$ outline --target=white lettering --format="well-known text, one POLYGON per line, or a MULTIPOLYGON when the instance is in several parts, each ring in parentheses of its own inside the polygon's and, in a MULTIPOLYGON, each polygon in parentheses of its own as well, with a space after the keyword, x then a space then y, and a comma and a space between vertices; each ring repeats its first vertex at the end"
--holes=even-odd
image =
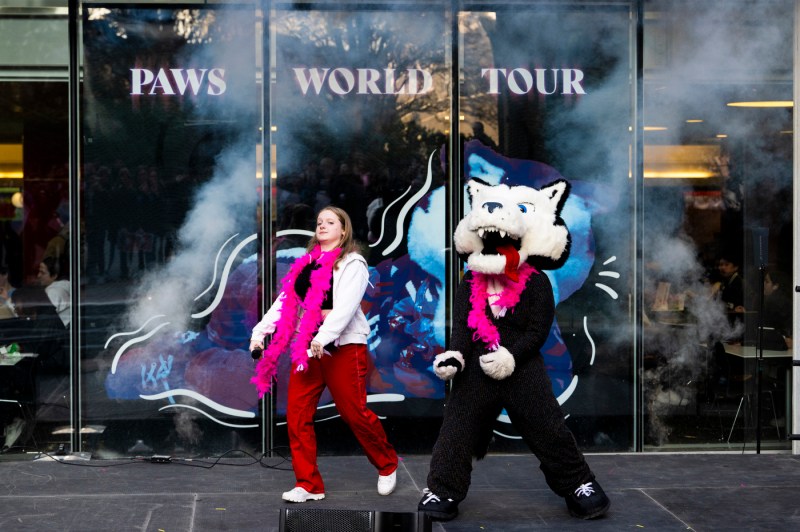
POLYGON ((380 79, 380 72, 376 69, 357 69, 358 75, 358 94, 381 94, 381 91, 376 82, 380 79))
POLYGON ((507 69, 497 68, 485 68, 481 70, 481 78, 488 78, 488 94, 500 94, 500 82, 505 76, 509 92, 520 95, 529 93, 534 90, 538 93, 544 95, 554 95, 557 91, 561 82, 561 94, 586 94, 581 82, 584 77, 583 71, 578 69, 546 69, 540 68, 534 69, 535 77, 534 85, 534 76, 529 69, 521 68, 516 68, 507 73, 507 69), (552 73, 552 76, 548 76, 548 72, 552 73), (549 81, 553 86, 548 86, 549 81))
POLYGON ((170 70, 172 73, 179 92, 181 95, 185 94, 187 85, 191 85, 191 90, 194 95, 197 95, 200 88, 200 85, 205 76, 206 69, 199 69, 200 74, 198 77, 198 71, 194 69, 190 69, 186 71, 186 76, 185 80, 182 74, 185 69, 176 68, 170 70))
POLYGON ((356 84, 355 77, 349 69, 343 68, 337 68, 333 70, 328 78, 328 87, 335 93, 341 95, 345 95, 352 91, 356 84), (342 86, 337 78, 337 74, 342 78, 345 83, 345 87, 342 86))
POLYGON ((517 68, 511 71, 508 75, 507 82, 510 90, 516 94, 525 94, 529 92, 533 85, 533 78, 530 72, 527 69, 517 68), (521 77, 524 84, 522 88, 517 82, 515 74, 519 74, 521 77))
POLYGON ((226 70, 221 68, 205 69, 192 69, 173 68, 169 69, 160 69, 155 73, 148 69, 131 69, 131 95, 143 95, 148 86, 147 94, 152 95, 158 94, 169 95, 175 95, 177 90, 177 94, 184 95, 188 90, 195 96, 199 94, 206 78, 206 72, 208 72, 208 84, 206 90, 207 94, 214 96, 223 94, 226 90, 227 86, 224 78, 226 70))
POLYGON ((563 81, 562 80, 563 89, 562 94, 572 94, 574 89, 575 94, 586 94, 580 83, 584 76, 583 71, 576 69, 562 69, 563 81))
POLYGON ((159 69, 155 82, 152 85, 149 94, 156 94, 158 88, 161 88, 164 94, 170 95, 174 95, 175 93, 171 86, 170 82, 167 76, 165 71, 163 69, 159 69))
POLYGON ((294 68, 295 76, 300 86, 303 95, 306 95, 310 84, 313 83, 314 89, 316 94, 319 95, 328 73, 329 69, 327 68, 322 69, 321 75, 317 68, 308 69, 302 68, 294 68), (306 70, 308 70, 308 77, 306 77, 306 70))
POLYGON ((553 76, 553 89, 547 92, 546 83, 546 78, 545 80, 547 69, 535 69, 536 75, 536 83, 537 91, 541 94, 549 95, 554 94, 558 86, 558 69, 551 69, 553 76))
POLYGON ((225 70, 220 68, 214 68, 209 71, 208 78, 209 83, 208 92, 209 95, 215 96, 223 94, 227 90, 227 85, 224 79, 225 70))
POLYGON ((408 81, 408 94, 424 94, 428 92, 432 89, 432 77, 428 71, 419 69, 408 69, 409 80, 408 81), (422 89, 418 88, 419 84, 418 79, 418 74, 422 74, 422 89))
POLYGON ((342 67, 332 69, 326 68, 305 68, 297 67, 292 69, 298 84, 303 95, 308 95, 311 88, 318 96, 326 85, 330 91, 338 95, 346 95, 354 92, 361 95, 380 94, 406 94, 421 95, 433 90, 433 77, 429 71, 422 69, 406 69, 407 80, 398 87, 397 75, 395 69, 387 68, 382 70, 371 68, 358 68, 354 70, 342 67))
POLYGON ((200 89, 200 84, 206 76, 206 69, 201 67, 199 77, 196 70, 192 68, 186 71, 186 78, 183 77, 183 68, 169 68, 170 71, 180 94, 186 94, 186 87, 191 85, 192 89, 192 94, 197 95, 197 93, 200 89))
POLYGON ((506 69, 485 68, 481 70, 481 78, 485 77, 488 72, 489 76, 489 94, 499 94, 499 86, 498 73, 502 73, 506 77, 506 69))
POLYGON ((133 68, 135 69, 130 69, 132 74, 131 87, 132 87, 131 94, 134 95, 143 95, 142 88, 145 85, 149 85, 154 79, 154 75, 149 69, 145 69, 133 68))
POLYGON ((385 94, 405 94, 406 90, 406 86, 404 83, 398 90, 396 86, 395 71, 393 68, 387 68, 384 70, 385 74, 385 94))

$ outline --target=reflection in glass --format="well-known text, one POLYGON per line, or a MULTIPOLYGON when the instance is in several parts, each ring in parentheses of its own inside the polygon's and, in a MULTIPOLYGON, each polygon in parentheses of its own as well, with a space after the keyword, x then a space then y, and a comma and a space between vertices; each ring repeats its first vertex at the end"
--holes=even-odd
MULTIPOLYGON (((0 448, 14 455, 36 450, 55 450, 61 444, 69 444, 70 417, 69 402, 69 319, 70 315, 69 260, 69 218, 67 160, 68 141, 67 116, 67 84, 61 80, 17 81, 4 79, 0 84, 0 178, 0 437, 0 448), (51 268, 46 279, 37 276, 45 261, 51 268)), ((5 28, 13 34, 17 26, 6 23, 5 28)))
MULTIPOLYGON (((562 214, 573 240, 568 261, 560 268, 546 271, 553 287, 558 310, 543 352, 554 392, 582 449, 624 450, 630 448, 634 407, 630 391, 633 386, 633 329, 626 296, 632 289, 634 263, 628 242, 633 238, 631 212, 630 154, 633 87, 628 83, 631 71, 630 6, 590 9, 567 3, 558 6, 530 4, 524 8, 505 9, 498 5, 495 11, 461 12, 459 20, 463 75, 460 104, 462 118, 463 174, 489 182, 540 187, 562 177, 570 181, 572 188, 562 214)), ((499 445, 521 450, 519 437, 507 416, 502 414, 495 427, 499 445)))
POLYGON ((774 329, 773 317, 762 304, 763 275, 773 273, 778 277, 792 269, 792 137, 783 132, 791 129, 792 111, 787 108, 730 106, 731 102, 792 100, 791 76, 794 3, 778 1, 760 4, 758 11, 745 2, 706 5, 677 2, 648 2, 644 30, 644 170, 642 246, 644 266, 643 384, 645 417, 644 442, 648 449, 755 447, 757 419, 760 415, 765 446, 784 449, 788 410, 790 351, 768 349, 760 372, 755 358, 759 323, 774 329), (763 393, 757 393, 759 376, 763 393))
POLYGON ((129 7, 87 9, 83 22, 84 80, 82 129, 85 139, 82 173, 83 226, 86 232, 82 335, 83 413, 87 423, 106 427, 89 449, 103 457, 158 452, 168 454, 206 452, 220 441, 240 440, 242 449, 258 449, 257 395, 249 383, 253 362, 246 347, 250 328, 258 320, 260 263, 258 259, 256 153, 258 138, 258 103, 255 70, 256 29, 253 8, 217 6, 204 9, 129 7))
MULTIPOLYGON (((363 306, 372 329, 368 340, 372 363, 367 381, 370 404, 380 415, 390 413, 388 432, 440 408, 445 386, 429 369, 433 356, 444 350, 445 294, 446 135, 450 126, 450 71, 445 51, 449 43, 445 13, 434 4, 421 11, 402 8, 355 11, 278 11, 271 20, 275 59, 275 80, 271 93, 271 140, 275 161, 273 221, 275 227, 276 279, 280 279, 306 242, 317 212, 330 203, 347 210, 368 263, 371 276, 363 306)), ((424 449, 435 435, 433 426, 430 431, 397 431, 389 440, 407 439, 412 448, 424 449)), ((278 416, 285 413, 287 365, 279 373, 275 396, 278 416)), ((329 418, 330 396, 326 393, 321 400, 320 418, 329 418)), ((337 430, 338 424, 326 421, 319 430, 337 430)), ((338 439, 319 437, 325 445, 338 439)))

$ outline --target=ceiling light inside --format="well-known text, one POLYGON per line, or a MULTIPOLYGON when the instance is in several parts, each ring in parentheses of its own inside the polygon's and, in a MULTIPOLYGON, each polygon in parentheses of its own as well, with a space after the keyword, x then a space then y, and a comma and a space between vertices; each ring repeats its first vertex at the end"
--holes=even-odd
POLYGON ((759 108, 788 108, 793 107, 793 101, 775 100, 769 100, 767 101, 751 101, 731 102, 727 104, 727 106, 734 107, 759 108))

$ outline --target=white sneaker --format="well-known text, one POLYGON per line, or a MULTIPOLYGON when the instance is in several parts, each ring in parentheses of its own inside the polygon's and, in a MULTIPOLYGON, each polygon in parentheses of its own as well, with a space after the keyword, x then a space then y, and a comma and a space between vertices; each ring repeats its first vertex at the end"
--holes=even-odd
POLYGON ((296 487, 282 494, 282 499, 287 502, 300 503, 305 502, 308 500, 320 500, 325 498, 325 494, 323 493, 316 494, 310 493, 302 487, 296 487))
POLYGON ((389 475, 379 475, 377 487, 378 494, 385 496, 391 494, 394 490, 396 486, 396 475, 397 471, 396 470, 389 475))

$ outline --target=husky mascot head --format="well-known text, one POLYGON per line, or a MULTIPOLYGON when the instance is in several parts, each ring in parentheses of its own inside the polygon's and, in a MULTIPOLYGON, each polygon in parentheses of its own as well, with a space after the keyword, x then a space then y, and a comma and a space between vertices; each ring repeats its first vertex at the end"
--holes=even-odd
MULTIPOLYGON (((487 302, 491 301, 492 310, 496 318, 504 316, 507 309, 518 304, 526 289, 527 278, 539 269, 558 267, 567 260, 570 247, 570 234, 560 214, 569 193, 569 183, 560 178, 539 189, 530 186, 501 184, 491 185, 474 177, 466 183, 472 210, 459 222, 454 235, 454 242, 458 253, 465 256, 471 273, 469 298, 471 309, 466 316, 454 316, 453 320, 464 320, 472 332, 472 341, 481 340, 486 346, 487 351, 479 356, 481 369, 491 378, 501 380, 511 375, 516 365, 515 356, 503 342, 510 338, 502 338, 497 327, 485 315, 487 302)), ((454 326, 450 345, 461 346, 435 356, 434 371, 442 379, 449 380, 466 365, 463 349, 469 350, 473 344, 454 326)), ((543 289, 552 290, 550 282, 536 281, 527 299, 543 289)), ((546 337, 552 322, 539 324, 542 342, 546 337)), ((507 318, 503 329, 519 327, 521 322, 507 318)), ((464 297, 460 288, 457 299, 464 297)))
POLYGON ((526 262, 543 269, 557 268, 568 259, 570 244, 570 234, 560 214, 570 190, 569 183, 563 179, 557 180, 539 189, 527 186, 500 184, 492 186, 477 178, 471 178, 467 185, 471 207, 470 212, 459 222, 454 235, 454 242, 458 253, 466 256, 469 269, 486 274, 505 274, 515 280, 519 264, 526 262))

